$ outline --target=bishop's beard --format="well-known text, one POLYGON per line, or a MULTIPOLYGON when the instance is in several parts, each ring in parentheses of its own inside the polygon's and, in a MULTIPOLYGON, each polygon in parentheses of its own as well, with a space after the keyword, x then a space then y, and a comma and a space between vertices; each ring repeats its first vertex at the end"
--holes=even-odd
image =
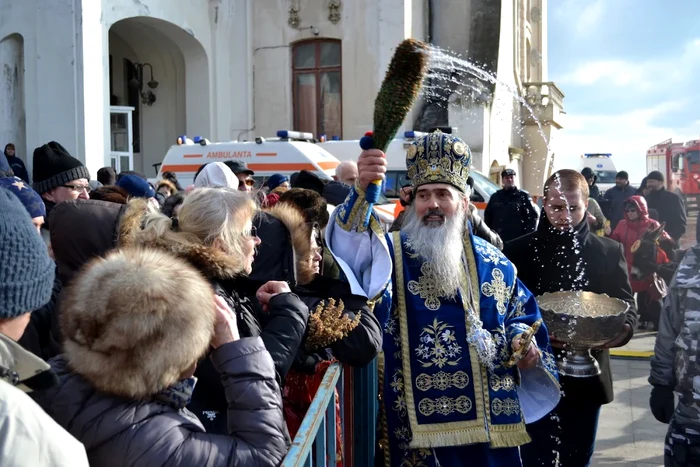
POLYGON ((464 248, 463 237, 465 233, 465 210, 461 208, 453 215, 448 217, 439 209, 431 209, 421 219, 417 216, 414 204, 406 209, 406 215, 401 231, 406 234, 408 246, 424 261, 429 264, 428 273, 435 284, 437 296, 450 299, 455 298, 460 285, 463 264, 462 260, 464 248), (427 221, 427 216, 436 214, 441 215, 445 218, 442 224, 427 221))

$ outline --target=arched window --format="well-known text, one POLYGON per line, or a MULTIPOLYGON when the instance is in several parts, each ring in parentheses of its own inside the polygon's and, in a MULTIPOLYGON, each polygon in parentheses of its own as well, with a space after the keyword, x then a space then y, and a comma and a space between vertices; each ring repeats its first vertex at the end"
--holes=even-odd
POLYGON ((320 39, 296 43, 292 48, 294 130, 314 133, 318 137, 323 134, 330 140, 334 135, 342 139, 342 84, 341 61, 341 44, 339 40, 320 39))

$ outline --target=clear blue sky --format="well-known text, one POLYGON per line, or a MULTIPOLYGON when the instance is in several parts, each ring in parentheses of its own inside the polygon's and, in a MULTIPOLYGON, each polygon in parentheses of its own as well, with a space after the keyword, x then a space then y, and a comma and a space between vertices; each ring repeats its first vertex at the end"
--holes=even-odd
POLYGON ((612 152, 617 169, 629 171, 632 181, 638 182, 645 174, 645 151, 652 145, 669 138, 679 141, 700 138, 700 0, 548 0, 549 76, 565 94, 564 128, 555 146, 557 168, 578 168, 578 155, 588 152, 612 152))

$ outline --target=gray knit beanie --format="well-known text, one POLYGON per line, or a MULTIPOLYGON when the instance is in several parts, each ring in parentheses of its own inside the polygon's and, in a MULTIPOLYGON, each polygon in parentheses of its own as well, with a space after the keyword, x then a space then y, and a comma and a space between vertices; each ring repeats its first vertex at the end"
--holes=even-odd
POLYGON ((29 214, 19 199, 8 190, 0 187, 0 319, 14 318, 39 308, 50 301, 55 273, 55 266, 48 254, 47 247, 33 224, 29 214))

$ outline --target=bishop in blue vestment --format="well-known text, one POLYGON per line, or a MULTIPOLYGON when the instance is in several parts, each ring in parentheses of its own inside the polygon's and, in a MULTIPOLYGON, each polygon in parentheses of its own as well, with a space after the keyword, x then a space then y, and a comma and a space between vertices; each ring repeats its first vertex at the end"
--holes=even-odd
POLYGON ((466 190, 471 160, 470 149, 461 139, 437 131, 416 140, 407 151, 407 167, 413 190, 413 203, 409 206, 401 232, 385 234, 373 214, 367 227, 363 222, 370 207, 363 196, 367 183, 383 176, 386 164, 379 150, 364 151, 358 160, 359 178, 345 202, 336 209, 326 232, 326 241, 350 283, 354 293, 367 297, 384 330, 383 350, 378 365, 381 411, 378 423, 379 451, 386 466, 425 467, 474 465, 511 467, 521 465, 518 446, 530 442, 524 425, 546 416, 558 403, 560 396, 556 365, 534 296, 517 280, 515 267, 494 246, 472 235, 466 220, 467 200, 466 190))

